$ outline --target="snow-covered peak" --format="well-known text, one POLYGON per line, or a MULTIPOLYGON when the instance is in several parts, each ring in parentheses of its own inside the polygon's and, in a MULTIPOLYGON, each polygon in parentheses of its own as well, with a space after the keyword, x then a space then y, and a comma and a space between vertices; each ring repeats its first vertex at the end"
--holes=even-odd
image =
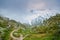
POLYGON ((33 12, 33 15, 28 16, 27 15, 26 20, 28 20, 29 24, 31 24, 31 21, 39 17, 40 16, 44 18, 49 18, 51 16, 57 15, 55 14, 58 13, 58 10, 46 9, 42 9, 44 10, 33 10, 32 14, 33 12))

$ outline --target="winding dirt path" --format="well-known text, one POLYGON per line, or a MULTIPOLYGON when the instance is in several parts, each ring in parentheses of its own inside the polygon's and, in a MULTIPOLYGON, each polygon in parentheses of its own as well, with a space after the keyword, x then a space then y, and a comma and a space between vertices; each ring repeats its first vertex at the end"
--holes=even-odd
POLYGON ((19 38, 14 37, 13 34, 14 32, 19 30, 20 28, 20 27, 16 29, 11 32, 10 35, 13 39, 14 40, 23 40, 24 38, 28 36, 28 34, 24 36, 23 37, 23 33, 22 35, 21 33, 19 38))

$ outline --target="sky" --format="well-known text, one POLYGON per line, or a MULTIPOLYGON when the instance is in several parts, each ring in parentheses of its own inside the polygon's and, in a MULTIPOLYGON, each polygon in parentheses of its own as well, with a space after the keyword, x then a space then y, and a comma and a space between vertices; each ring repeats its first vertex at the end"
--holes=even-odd
POLYGON ((46 16, 47 14, 52 15, 52 14, 55 15, 55 13, 59 13, 60 11, 60 0, 0 0, 0 15, 2 15, 11 19, 15 19, 14 20, 22 22, 22 23, 26 23, 31 22, 31 21, 39 16, 46 16))

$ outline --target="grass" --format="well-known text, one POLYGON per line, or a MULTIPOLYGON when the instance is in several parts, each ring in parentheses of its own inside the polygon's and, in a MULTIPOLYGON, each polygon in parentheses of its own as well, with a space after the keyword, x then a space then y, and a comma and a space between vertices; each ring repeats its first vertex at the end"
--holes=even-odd
POLYGON ((25 40, 52 40, 53 36, 52 35, 42 34, 33 34, 24 39, 25 40))

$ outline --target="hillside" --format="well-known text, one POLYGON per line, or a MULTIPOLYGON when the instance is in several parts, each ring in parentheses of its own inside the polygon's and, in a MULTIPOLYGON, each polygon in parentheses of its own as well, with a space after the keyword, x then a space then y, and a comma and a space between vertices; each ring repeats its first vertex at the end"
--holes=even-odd
MULTIPOLYGON (((55 16, 51 16, 49 19, 43 20, 43 21, 42 25, 34 26, 27 24, 23 24, 14 20, 11 20, 8 18, 0 16, 0 40, 60 40, 60 14, 56 14, 55 16)), ((38 21, 40 21, 39 19, 38 21)), ((36 23, 36 22, 35 21, 35 23, 36 23)), ((40 24, 40 23, 39 22, 39 24, 40 24)))

